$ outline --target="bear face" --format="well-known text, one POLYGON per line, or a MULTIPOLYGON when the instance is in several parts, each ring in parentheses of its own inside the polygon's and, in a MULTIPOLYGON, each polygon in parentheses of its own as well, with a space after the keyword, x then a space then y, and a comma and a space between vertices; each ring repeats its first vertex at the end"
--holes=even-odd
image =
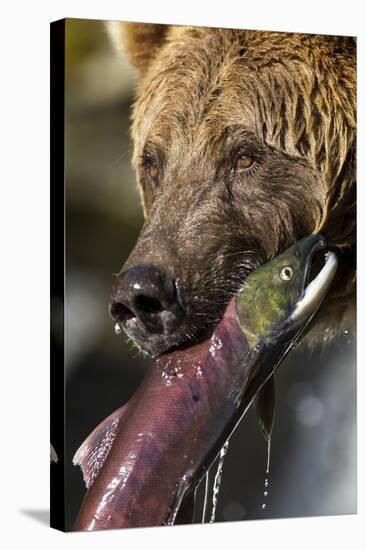
POLYGON ((133 117, 134 159, 146 220, 137 244, 117 279, 112 295, 113 302, 126 304, 121 318, 128 333, 142 349, 154 356, 188 340, 194 340, 218 320, 231 296, 241 288, 246 277, 254 268, 278 254, 293 242, 314 231, 321 231, 339 252, 341 268, 332 290, 318 317, 318 333, 322 320, 335 329, 340 319, 348 315, 354 293, 355 199, 355 42, 350 38, 265 32, 113 23, 113 35, 118 44, 123 32, 132 60, 141 72, 133 117), (153 322, 124 300, 126 271, 142 266, 152 266, 163 273, 164 281, 173 282, 178 299, 153 322))

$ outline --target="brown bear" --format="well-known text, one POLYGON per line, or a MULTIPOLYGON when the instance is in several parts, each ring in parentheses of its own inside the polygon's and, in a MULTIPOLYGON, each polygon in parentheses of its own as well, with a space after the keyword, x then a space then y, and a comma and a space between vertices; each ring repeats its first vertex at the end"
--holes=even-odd
POLYGON ((356 46, 354 38, 333 36, 112 22, 109 28, 117 47, 126 47, 132 62, 139 71, 137 98, 133 111, 134 159, 146 220, 137 244, 118 276, 112 292, 111 313, 142 351, 155 355, 188 341, 195 340, 216 322, 231 296, 237 292, 248 274, 257 266, 278 254, 296 240, 312 232, 321 232, 338 252, 340 266, 336 280, 313 325, 313 341, 333 335, 341 321, 354 319, 355 276, 355 212, 356 92, 356 46))

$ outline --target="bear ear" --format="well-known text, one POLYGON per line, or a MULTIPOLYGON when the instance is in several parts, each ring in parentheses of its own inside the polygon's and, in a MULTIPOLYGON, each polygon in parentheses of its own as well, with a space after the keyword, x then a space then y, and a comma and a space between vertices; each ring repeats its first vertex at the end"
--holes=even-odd
POLYGON ((108 32, 112 41, 117 51, 126 50, 131 62, 138 70, 142 71, 146 69, 165 40, 170 25, 137 23, 131 23, 115 21, 109 21, 107 25, 108 32))

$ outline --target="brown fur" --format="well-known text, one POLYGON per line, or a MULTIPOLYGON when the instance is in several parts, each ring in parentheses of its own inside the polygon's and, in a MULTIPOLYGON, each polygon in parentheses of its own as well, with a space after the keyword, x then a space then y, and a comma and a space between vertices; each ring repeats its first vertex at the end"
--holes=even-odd
POLYGON ((124 269, 139 262, 150 262, 164 267, 179 282, 188 317, 181 330, 156 344, 159 352, 187 338, 193 338, 221 314, 223 306, 254 267, 277 254, 295 240, 311 232, 321 231, 338 251, 341 266, 335 283, 318 316, 318 333, 324 338, 324 322, 330 335, 342 319, 354 319, 355 267, 355 230, 356 48, 354 38, 172 26, 114 23, 114 38, 118 41, 124 39, 132 61, 140 71, 137 99, 134 109, 132 133, 135 146, 134 161, 137 171, 146 221, 138 242, 124 269), (239 154, 250 156, 257 163, 247 173, 237 173, 233 168, 239 154), (151 165, 158 169, 158 178, 148 176, 151 165))

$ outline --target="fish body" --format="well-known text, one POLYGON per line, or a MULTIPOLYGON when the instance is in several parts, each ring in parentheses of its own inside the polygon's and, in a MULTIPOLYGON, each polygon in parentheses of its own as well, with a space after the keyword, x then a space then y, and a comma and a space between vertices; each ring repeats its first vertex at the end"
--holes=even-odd
POLYGON ((314 251, 325 248, 325 240, 319 236, 310 236, 297 243, 280 256, 259 268, 247 278, 241 292, 230 301, 221 320, 214 329, 210 337, 189 347, 174 350, 155 359, 137 391, 128 403, 105 420, 84 443, 75 456, 74 463, 81 464, 88 490, 74 527, 75 530, 87 530, 164 525, 192 520, 188 504, 193 501, 196 488, 249 407, 314 314, 335 273, 336 260, 332 257, 328 275, 311 300, 306 299, 306 274, 314 251))
POLYGON ((182 499, 186 493, 205 473, 203 466, 208 449, 218 446, 217 433, 221 433, 232 418, 237 409, 235 399, 243 385, 248 374, 244 368, 238 370, 237 365, 244 364, 249 349, 247 341, 236 321, 233 302, 226 314, 225 323, 220 324, 211 339, 195 346, 194 357, 184 351, 176 351, 155 360, 137 391, 128 404, 112 446, 100 472, 89 489, 86 502, 76 524, 77 529, 86 530, 133 526, 160 525, 169 521, 169 513, 173 510, 177 495, 182 499))

